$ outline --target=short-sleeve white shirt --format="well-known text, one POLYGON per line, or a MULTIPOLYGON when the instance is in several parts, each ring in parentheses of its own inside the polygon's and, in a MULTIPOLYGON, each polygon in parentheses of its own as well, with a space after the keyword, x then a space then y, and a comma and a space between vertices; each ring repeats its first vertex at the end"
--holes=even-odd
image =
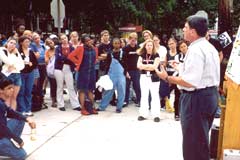
POLYGON ((194 86, 194 88, 188 88, 181 86, 178 88, 190 91, 196 89, 206 88, 207 87, 218 86, 220 82, 220 62, 218 53, 216 49, 203 37, 191 43, 189 47, 185 57, 184 62, 180 68, 179 73, 180 77, 186 82, 194 86))

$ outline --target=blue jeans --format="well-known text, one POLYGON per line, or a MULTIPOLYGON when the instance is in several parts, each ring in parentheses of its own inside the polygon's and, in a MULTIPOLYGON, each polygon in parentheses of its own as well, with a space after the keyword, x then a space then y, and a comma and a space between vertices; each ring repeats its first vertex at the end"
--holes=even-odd
MULTIPOLYGON (((0 140, 0 155, 3 156, 11 157, 14 160, 23 160, 25 159, 27 154, 23 148, 19 148, 15 147, 15 145, 11 142, 9 138, 3 138, 1 139, 0 140)), ((10 119, 12 120, 8 120, 7 124, 8 128, 13 132, 11 133, 17 134, 15 135, 20 136, 22 133, 24 126, 25 122, 24 121, 20 121, 15 119, 10 119)))
POLYGON ((15 86, 21 86, 22 84, 21 77, 20 73, 12 73, 8 76, 8 80, 9 78, 13 83, 15 86))
POLYGON ((129 103, 129 98, 130 88, 131 80, 133 84, 133 88, 135 92, 137 100, 137 103, 140 103, 141 94, 140 85, 140 73, 137 69, 136 71, 128 71, 129 75, 130 75, 131 79, 126 78, 126 91, 125 102, 128 103, 129 103))
POLYGON ((117 109, 120 109, 121 111, 124 102, 125 96, 125 90, 126 82, 125 77, 124 75, 120 76, 116 76, 112 75, 112 77, 110 74, 110 79, 112 80, 113 84, 113 88, 112 90, 108 90, 104 91, 101 103, 100 102, 99 109, 101 110, 105 110, 106 108, 109 104, 112 99, 113 94, 116 88, 117 92, 117 109))
POLYGON ((32 90, 34 82, 34 73, 33 71, 29 73, 21 73, 22 85, 19 92, 17 99, 17 110, 20 112, 30 112, 32 107, 32 90))
POLYGON ((211 127, 218 104, 218 97, 216 88, 207 88, 189 93, 182 93, 180 99, 180 108, 181 112, 180 116, 182 129, 183 139, 183 154, 184 160, 210 160, 209 149, 209 131, 211 127))

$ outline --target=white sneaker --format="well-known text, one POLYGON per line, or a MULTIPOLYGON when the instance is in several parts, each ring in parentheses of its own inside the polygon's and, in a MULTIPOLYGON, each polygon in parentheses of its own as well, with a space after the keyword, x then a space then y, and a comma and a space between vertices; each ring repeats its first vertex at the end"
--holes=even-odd
POLYGON ((28 116, 33 116, 33 113, 31 112, 26 112, 25 115, 28 116))

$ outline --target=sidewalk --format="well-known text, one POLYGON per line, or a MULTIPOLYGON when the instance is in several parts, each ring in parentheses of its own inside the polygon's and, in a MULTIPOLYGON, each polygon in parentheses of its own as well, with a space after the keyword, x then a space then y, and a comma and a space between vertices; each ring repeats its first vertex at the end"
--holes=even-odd
MULTIPOLYGON (((138 113, 138 109, 133 103, 127 107, 123 109, 123 112, 119 114, 115 113, 115 107, 109 106, 105 112, 101 112, 97 115, 85 116, 80 116, 79 112, 73 110, 69 108, 64 112, 58 110, 58 109, 50 107, 34 114, 34 118, 37 123, 37 128, 36 141, 30 141, 30 130, 28 126, 24 127, 23 138, 25 143, 24 147, 29 155, 27 160, 51 160, 55 159, 62 160, 77 160, 81 159, 86 160, 95 160, 99 159, 110 160, 123 160, 132 159, 136 160, 140 159, 157 160, 182 160, 182 138, 180 122, 176 122, 173 117, 173 113, 161 112, 161 120, 159 123, 153 122, 153 118, 139 122, 137 119, 138 113)), ((68 102, 66 106, 71 106, 68 102)))

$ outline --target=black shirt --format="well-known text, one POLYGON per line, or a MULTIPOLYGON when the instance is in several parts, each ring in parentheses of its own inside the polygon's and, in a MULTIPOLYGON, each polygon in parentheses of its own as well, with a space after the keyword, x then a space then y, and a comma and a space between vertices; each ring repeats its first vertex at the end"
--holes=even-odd
POLYGON ((139 56, 136 51, 138 51, 136 50, 140 47, 136 45, 135 47, 130 47, 132 46, 128 45, 127 46, 123 48, 123 65, 125 70, 127 71, 131 71, 138 70, 137 65, 138 58, 139 56))
POLYGON ((223 49, 220 43, 217 39, 211 38, 210 37, 209 41, 216 49, 218 52, 222 51, 223 49))
MULTIPOLYGON (((101 55, 106 53, 108 54, 111 54, 113 47, 111 43, 106 44, 102 43, 101 43, 98 48, 98 53, 100 57, 101 55)), ((107 67, 106 60, 102 60, 101 62, 100 60, 100 70, 105 71, 106 71, 107 67)))

